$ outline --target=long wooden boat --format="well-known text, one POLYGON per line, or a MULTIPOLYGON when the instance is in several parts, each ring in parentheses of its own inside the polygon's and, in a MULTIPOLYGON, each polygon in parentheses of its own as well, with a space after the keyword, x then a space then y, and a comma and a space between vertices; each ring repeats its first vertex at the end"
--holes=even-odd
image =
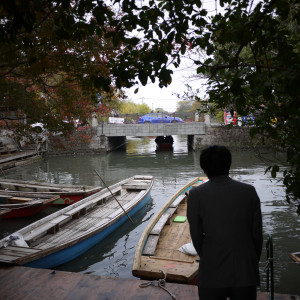
POLYGON ((25 192, 27 195, 32 196, 36 194, 36 193, 43 194, 59 195, 58 199, 54 203, 54 205, 67 205, 72 204, 88 196, 100 191, 102 187, 95 187, 74 185, 56 184, 47 183, 34 181, 26 181, 20 180, 6 179, 0 178, 0 192, 4 191, 11 194, 15 196, 23 196, 25 192))
POLYGON ((290 253, 289 255, 290 257, 294 262, 300 266, 300 252, 293 252, 295 253, 290 253))
POLYGON ((19 196, 15 196, 8 193, 8 194, 4 191, 0 191, 0 218, 3 219, 18 218, 31 216, 37 213, 50 207, 55 201, 59 199, 59 196, 42 194, 44 195, 35 194, 34 197, 31 197, 26 194, 19 193, 21 194, 19 196))
POLYGON ((10 235, 11 236, 22 236, 22 241, 25 241, 29 247, 24 247, 9 245, 7 247, 7 240, 10 236, 0 240, 0 262, 23 265, 39 268, 51 268, 67 262, 77 257, 93 246, 98 243, 124 223, 146 203, 150 197, 150 193, 153 183, 153 176, 143 176, 136 175, 113 185, 108 190, 107 188, 80 201, 64 208, 10 235), (128 216, 125 214, 124 210, 127 212, 128 216), (118 203, 122 205, 122 209, 118 203))
POLYGON ((198 177, 179 190, 174 196, 169 199, 148 225, 142 235, 137 245, 133 263, 132 274, 137 278, 154 280, 165 277, 161 270, 165 273, 167 281, 172 282, 188 284, 196 284, 198 271, 199 259, 197 255, 194 256, 188 255, 178 250, 182 246, 191 242, 188 220, 186 220, 187 198, 189 190, 193 187, 203 183, 206 178, 198 177), (176 222, 178 218, 180 222, 176 222))

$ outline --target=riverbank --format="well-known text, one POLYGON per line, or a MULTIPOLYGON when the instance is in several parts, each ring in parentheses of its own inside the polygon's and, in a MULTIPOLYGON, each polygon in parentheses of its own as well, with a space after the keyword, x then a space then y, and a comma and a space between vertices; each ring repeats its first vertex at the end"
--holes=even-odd
MULTIPOLYGON (((32 300, 37 299, 68 299, 72 300, 79 299, 107 299, 111 300, 115 299, 130 300, 140 299, 147 300, 157 300, 172 299, 170 294, 166 290, 173 294, 178 300, 181 299, 189 300, 190 299, 198 299, 197 286, 185 285, 170 283, 166 283, 165 290, 153 285, 141 288, 139 284, 148 282, 134 279, 118 278, 111 278, 94 275, 42 269, 36 269, 18 266, 8 267, 0 267, 1 299, 28 299, 32 300)), ((275 294, 275 300, 300 300, 300 297, 296 295, 289 295, 275 294)), ((269 300, 267 293, 258 292, 257 300, 269 300)))

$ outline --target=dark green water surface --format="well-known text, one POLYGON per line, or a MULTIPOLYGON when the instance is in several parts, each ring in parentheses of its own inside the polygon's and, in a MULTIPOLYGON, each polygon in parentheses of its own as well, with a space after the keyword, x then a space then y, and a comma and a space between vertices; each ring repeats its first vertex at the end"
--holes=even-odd
MULTIPOLYGON (((155 145, 154 138, 127 138, 126 149, 105 154, 50 157, 36 163, 6 172, 6 177, 15 179, 47 181, 45 182, 87 185, 102 185, 94 171, 95 168, 109 185, 136 174, 147 174, 155 176, 155 180, 150 199, 146 206, 133 217, 134 225, 127 221, 123 226, 101 243, 97 245, 75 260, 56 268, 58 270, 78 272, 113 277, 133 278, 131 271, 135 248, 142 233, 148 222, 170 197, 179 189, 196 176, 204 176, 199 167, 199 152, 188 151, 185 136, 174 136, 174 146, 173 151, 155 151, 155 145)), ((275 292, 300 295, 300 267, 292 263, 288 253, 300 251, 300 218, 295 214, 295 209, 286 203, 283 185, 265 174, 266 163, 254 152, 241 152, 233 152, 233 163, 230 176, 235 179, 254 185, 261 200, 263 216, 265 243, 268 235, 272 233, 274 246, 275 286, 275 292)), ((0 220, 0 233, 2 237, 52 212, 56 208, 51 208, 31 218, 15 220, 0 220)), ((260 289, 264 292, 266 284, 265 268, 266 252, 264 248, 260 265, 262 285, 260 289)))

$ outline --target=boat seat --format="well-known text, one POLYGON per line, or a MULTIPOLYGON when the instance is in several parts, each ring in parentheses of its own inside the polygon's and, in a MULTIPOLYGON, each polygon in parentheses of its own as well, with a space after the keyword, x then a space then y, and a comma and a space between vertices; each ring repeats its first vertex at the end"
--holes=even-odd
MULTIPOLYGON (((108 190, 107 192, 103 194, 100 196, 96 196, 94 200, 90 201, 94 204, 94 203, 98 205, 100 205, 104 203, 110 198, 112 197, 111 193, 108 190)), ((113 194, 113 195, 117 195, 121 194, 121 188, 119 187, 116 188, 111 190, 111 191, 113 194)))
POLYGON ((60 227, 67 222, 72 219, 72 216, 63 214, 51 220, 47 223, 28 232, 24 234, 23 235, 24 240, 30 244, 31 244, 38 239, 46 235, 47 234, 53 234, 60 230, 60 227))
POLYGON ((133 182, 131 183, 127 183, 122 185, 122 188, 128 190, 146 190, 149 186, 150 185, 143 183, 133 182))
POLYGON ((51 232, 54 233, 56 229, 54 224, 50 223, 46 223, 48 224, 45 224, 24 234, 23 235, 24 240, 30 245, 33 242, 51 232))
MULTIPOLYGON (((94 200, 88 203, 85 203, 85 202, 78 206, 77 206, 69 211, 65 212, 64 215, 71 216, 72 216, 73 219, 78 219, 80 215, 84 215, 86 214, 88 209, 95 206, 96 205, 100 205, 104 203, 110 198, 112 197, 111 193, 108 191, 100 196, 95 198, 94 200)), ((121 191, 120 187, 118 187, 110 192, 114 193, 113 194, 113 195, 117 195, 121 193, 121 191)))
POLYGON ((150 176, 144 175, 135 175, 134 178, 134 180, 150 180, 150 182, 153 178, 153 176, 149 175, 150 176))
POLYGON ((170 218, 170 214, 166 213, 164 213, 159 219, 152 229, 150 233, 150 234, 155 235, 159 235, 161 231, 169 219, 170 218))
POLYGON ((78 219, 80 215, 85 215, 87 211, 87 209, 91 207, 94 204, 88 203, 89 204, 84 203, 64 213, 65 216, 70 216, 74 219, 78 219))
POLYGON ((178 196, 169 207, 171 208, 175 208, 175 212, 173 213, 177 213, 178 204, 179 206, 181 203, 185 203, 185 202, 187 198, 188 197, 184 194, 182 194, 178 196))
POLYGON ((72 217, 68 215, 63 215, 65 214, 61 215, 51 220, 50 219, 50 223, 52 223, 55 227, 55 225, 57 226, 57 230, 59 230, 61 225, 62 225, 69 221, 72 217))
POLYGON ((170 217, 172 216, 173 212, 168 210, 168 211, 161 216, 155 225, 152 229, 148 237, 148 239, 145 246, 143 251, 143 255, 147 255, 149 256, 154 255, 155 250, 159 239, 159 236, 165 224, 170 224, 170 217))
POLYGON ((155 235, 151 234, 148 237, 148 239, 145 246, 143 250, 143 255, 149 256, 153 256, 155 252, 157 244, 159 239, 159 235, 155 235))
POLYGON ((170 221, 172 216, 175 212, 176 215, 177 211, 177 207, 175 208, 173 208, 169 207, 166 213, 167 215, 168 213, 169 217, 166 223, 168 225, 170 225, 170 221))

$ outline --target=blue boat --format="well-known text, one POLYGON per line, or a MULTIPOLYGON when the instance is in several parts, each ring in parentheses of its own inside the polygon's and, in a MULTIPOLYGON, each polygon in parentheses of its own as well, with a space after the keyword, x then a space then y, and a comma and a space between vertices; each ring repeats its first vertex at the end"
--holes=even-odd
POLYGON ((80 201, 62 209, 48 216, 29 225, 5 238, 0 241, 0 262, 11 264, 15 264, 38 268, 52 268, 70 261, 76 258, 101 241, 125 222, 140 209, 143 207, 150 197, 150 192, 154 181, 153 176, 136 175, 113 185, 80 201))

